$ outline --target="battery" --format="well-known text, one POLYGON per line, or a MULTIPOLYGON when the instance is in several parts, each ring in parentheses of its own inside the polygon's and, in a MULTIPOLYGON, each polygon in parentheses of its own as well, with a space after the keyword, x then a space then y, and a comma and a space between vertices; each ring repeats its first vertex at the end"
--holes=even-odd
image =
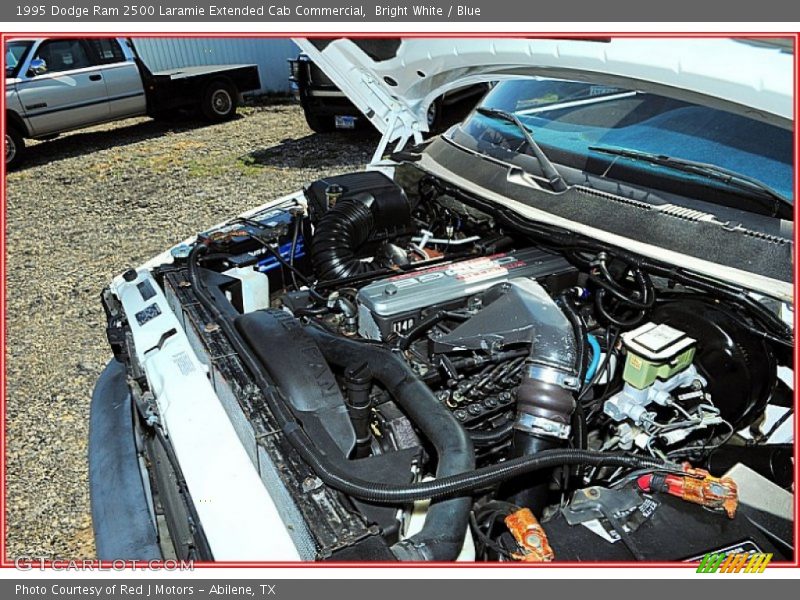
POLYGON ((267 252, 264 248, 261 240, 278 243, 291 238, 295 215, 301 215, 298 211, 299 207, 295 202, 276 207, 271 207, 248 217, 246 221, 233 221, 214 229, 198 234, 198 240, 202 241, 213 240, 216 247, 220 248, 232 255, 229 259, 231 266, 241 267, 256 263, 267 252), (260 240, 253 237, 258 236, 260 240))

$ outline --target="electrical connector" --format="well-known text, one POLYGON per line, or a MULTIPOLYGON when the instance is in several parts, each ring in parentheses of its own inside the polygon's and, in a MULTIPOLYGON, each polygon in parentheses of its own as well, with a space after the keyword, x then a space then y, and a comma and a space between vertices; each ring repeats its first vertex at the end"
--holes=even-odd
POLYGON ((680 475, 671 473, 656 473, 644 475, 637 479, 637 485, 642 491, 666 493, 705 507, 724 510, 729 518, 734 519, 738 505, 738 487, 731 477, 718 478, 711 475, 707 470, 693 468, 689 463, 684 463, 683 467, 684 473, 680 475))

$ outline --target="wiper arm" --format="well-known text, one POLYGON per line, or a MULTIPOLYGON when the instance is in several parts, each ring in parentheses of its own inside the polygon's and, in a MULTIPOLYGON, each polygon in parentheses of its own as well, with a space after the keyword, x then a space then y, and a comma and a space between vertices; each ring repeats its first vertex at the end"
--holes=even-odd
POLYGON ((772 201, 769 205, 761 204, 772 211, 771 216, 791 219, 793 215, 793 203, 771 187, 757 179, 716 165, 635 150, 601 146, 590 146, 587 150, 650 163, 701 176, 756 193, 752 198, 772 201))
POLYGON ((553 190, 557 192, 562 192, 566 190, 568 186, 565 180, 552 163, 547 157, 533 137, 530 131, 519 119, 516 115, 499 109, 484 107, 477 107, 477 112, 485 116, 503 119, 516 125, 522 134, 532 153, 539 163, 544 174, 553 190))

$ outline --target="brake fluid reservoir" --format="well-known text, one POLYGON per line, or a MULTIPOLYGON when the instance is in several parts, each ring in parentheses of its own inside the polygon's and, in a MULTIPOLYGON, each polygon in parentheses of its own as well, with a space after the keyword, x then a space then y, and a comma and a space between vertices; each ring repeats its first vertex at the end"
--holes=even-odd
POLYGON ((648 322, 636 329, 622 335, 623 343, 627 351, 627 355, 623 373, 623 380, 637 389, 642 389, 652 386, 656 380, 667 380, 692 365, 697 341, 681 331, 667 325, 648 322))

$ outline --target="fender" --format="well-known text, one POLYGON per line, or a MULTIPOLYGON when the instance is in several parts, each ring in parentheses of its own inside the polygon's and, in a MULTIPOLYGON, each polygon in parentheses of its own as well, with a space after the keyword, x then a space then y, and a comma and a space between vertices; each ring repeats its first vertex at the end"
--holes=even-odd
POLYGON ((12 126, 22 133, 24 137, 30 137, 30 132, 23 118, 19 114, 12 110, 6 109, 6 127, 10 127, 12 126))

